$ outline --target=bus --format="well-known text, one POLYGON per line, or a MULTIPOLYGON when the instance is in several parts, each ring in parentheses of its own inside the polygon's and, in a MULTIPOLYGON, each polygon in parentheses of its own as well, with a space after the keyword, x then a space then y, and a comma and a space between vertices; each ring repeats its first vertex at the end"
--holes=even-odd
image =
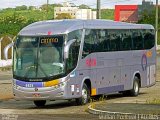
POLYGON ((22 29, 17 36, 16 41, 5 48, 5 55, 7 60, 7 52, 9 48, 13 46, 13 93, 16 100, 29 100, 34 102, 37 107, 44 106, 47 100, 69 100, 74 99, 78 105, 83 105, 89 102, 91 96, 104 95, 120 92, 118 93, 126 93, 132 96, 138 96, 140 88, 153 86, 156 82, 156 56, 155 33, 154 27, 152 25, 144 24, 136 24, 106 20, 51 20, 47 21, 42 21, 34 23, 22 29))

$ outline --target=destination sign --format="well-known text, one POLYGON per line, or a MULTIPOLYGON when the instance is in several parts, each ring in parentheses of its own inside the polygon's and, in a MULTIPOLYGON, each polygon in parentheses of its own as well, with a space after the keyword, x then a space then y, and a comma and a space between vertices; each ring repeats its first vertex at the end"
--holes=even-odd
POLYGON ((59 41, 59 39, 57 38, 44 38, 42 39, 41 40, 41 44, 56 43, 60 42, 59 41))
POLYGON ((52 46, 54 46, 52 45, 57 46, 62 46, 63 44, 63 36, 53 36, 49 37, 41 37, 40 40, 40 47, 44 47, 49 46, 47 47, 52 46))

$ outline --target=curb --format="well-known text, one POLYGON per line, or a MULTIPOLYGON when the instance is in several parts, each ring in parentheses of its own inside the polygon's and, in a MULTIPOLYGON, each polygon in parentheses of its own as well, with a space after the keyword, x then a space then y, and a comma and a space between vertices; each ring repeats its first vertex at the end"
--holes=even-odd
MULTIPOLYGON (((133 113, 129 113, 115 112, 107 111, 99 110, 92 108, 92 105, 89 105, 88 107, 88 111, 89 113, 97 115, 102 114, 112 114, 116 115, 114 114, 119 114, 132 115, 133 113)), ((134 114, 134 115, 135 115, 136 114, 134 114)))
POLYGON ((140 120, 145 118, 142 117, 146 116, 152 118, 152 120, 159 120, 160 118, 160 114, 155 115, 153 114, 138 114, 130 113, 116 112, 107 111, 99 110, 92 108, 92 105, 89 105, 88 107, 88 111, 90 114, 99 115, 100 118, 101 116, 101 119, 105 119, 103 118, 107 119, 111 119, 111 118, 116 120, 117 119, 121 119, 121 118, 125 120, 125 119, 129 119, 132 118, 134 120, 138 120, 136 119, 140 120))

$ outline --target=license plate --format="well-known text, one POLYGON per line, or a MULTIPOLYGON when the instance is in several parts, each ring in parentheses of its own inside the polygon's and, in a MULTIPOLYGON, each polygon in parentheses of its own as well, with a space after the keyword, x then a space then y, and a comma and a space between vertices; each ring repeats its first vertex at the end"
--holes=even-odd
POLYGON ((35 93, 34 92, 33 97, 41 97, 41 95, 37 93, 35 93))

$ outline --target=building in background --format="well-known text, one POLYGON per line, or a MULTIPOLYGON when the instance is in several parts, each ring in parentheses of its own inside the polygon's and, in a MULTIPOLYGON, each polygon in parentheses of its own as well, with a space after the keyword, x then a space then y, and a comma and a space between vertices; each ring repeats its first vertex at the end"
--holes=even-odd
POLYGON ((137 23, 138 21, 138 5, 116 5, 115 8, 115 19, 113 20, 118 21, 133 23, 137 23))
POLYGON ((67 13, 74 19, 76 19, 76 12, 78 11, 78 7, 74 6, 71 4, 67 2, 64 2, 63 5, 63 7, 55 7, 54 10, 54 18, 55 18, 59 15, 57 14, 67 13))
POLYGON ((58 18, 57 17, 59 14, 66 13, 70 15, 72 19, 96 19, 96 11, 92 11, 92 9, 78 9, 80 8, 76 6, 72 3, 64 2, 63 5, 63 7, 55 7, 54 10, 54 18, 58 18))
POLYGON ((96 11, 92 11, 91 9, 78 9, 78 11, 76 13, 76 19, 96 19, 96 11))
POLYGON ((115 5, 115 11, 114 20, 117 21, 129 22, 133 23, 137 23, 139 19, 140 20, 141 19, 141 15, 146 12, 148 13, 146 14, 152 13, 152 12, 154 9, 154 5, 152 1, 149 0, 145 1, 147 0, 142 0, 142 4, 140 5, 115 5))

